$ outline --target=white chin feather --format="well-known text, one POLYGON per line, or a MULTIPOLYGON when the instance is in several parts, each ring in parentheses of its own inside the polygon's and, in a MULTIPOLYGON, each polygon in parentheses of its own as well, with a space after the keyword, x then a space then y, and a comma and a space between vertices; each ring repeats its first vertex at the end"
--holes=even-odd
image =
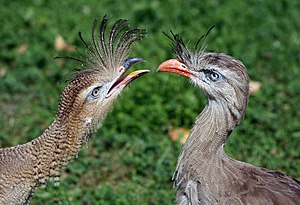
POLYGON ((85 118, 84 125, 85 126, 90 126, 92 122, 92 119, 91 118, 87 118, 86 120, 85 118))

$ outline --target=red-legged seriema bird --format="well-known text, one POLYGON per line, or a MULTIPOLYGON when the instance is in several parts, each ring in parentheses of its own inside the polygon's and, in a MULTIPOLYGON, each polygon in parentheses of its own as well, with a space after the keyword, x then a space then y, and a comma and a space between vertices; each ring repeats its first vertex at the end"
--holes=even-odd
POLYGON ((135 71, 123 77, 122 76, 131 66, 144 60, 140 58, 128 58, 132 44, 141 39, 145 36, 145 30, 136 28, 130 29, 128 25, 128 21, 123 19, 116 21, 107 33, 106 29, 108 22, 108 18, 104 17, 101 22, 99 28, 99 35, 97 31, 97 21, 95 21, 92 31, 92 41, 91 45, 87 44, 83 39, 79 32, 79 35, 87 51, 87 56, 83 56, 76 60, 85 68, 77 72, 69 83, 62 92, 57 112, 53 123, 46 129, 42 135, 28 143, 9 148, 4 148, 0 149, 0 204, 27 204, 37 187, 45 183, 50 178, 59 176, 61 168, 69 162, 78 152, 87 139, 90 134, 98 129, 102 121, 122 91, 130 82, 148 72, 150 70, 141 70, 135 71))
POLYGON ((172 41, 172 50, 176 55, 176 59, 171 59, 164 62, 158 67, 157 71, 176 73, 184 76, 190 79, 191 83, 202 89, 209 100, 202 112, 197 118, 194 126, 181 152, 174 175, 174 185, 177 191, 176 198, 176 204, 181 205, 211 205, 215 204, 242 205, 265 205, 269 204, 284 205, 300 204, 300 182, 293 178, 279 172, 258 167, 233 159, 224 152, 224 146, 227 139, 232 131, 243 118, 247 106, 249 91, 249 78, 245 67, 242 62, 228 55, 220 53, 206 52, 204 46, 196 48, 195 51, 190 51, 184 43, 181 37, 172 33, 169 37, 172 41))

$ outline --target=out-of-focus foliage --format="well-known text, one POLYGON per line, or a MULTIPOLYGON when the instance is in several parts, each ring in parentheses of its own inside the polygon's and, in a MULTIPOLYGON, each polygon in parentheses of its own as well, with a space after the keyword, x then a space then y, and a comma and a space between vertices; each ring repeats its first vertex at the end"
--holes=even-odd
POLYGON ((147 63, 135 65, 133 69, 149 68, 153 72, 134 82, 124 93, 106 119, 101 129, 93 135, 87 145, 62 173, 60 186, 56 187, 50 181, 45 188, 38 189, 30 204, 172 204, 175 197, 171 179, 182 144, 171 141, 168 137, 168 126, 191 128, 196 117, 205 104, 206 98, 184 78, 173 74, 155 73, 155 69, 161 62, 175 56, 170 52, 169 41, 161 32, 171 30, 181 34, 191 48, 197 41, 212 25, 216 25, 207 40, 208 50, 227 53, 243 61, 247 67, 251 79, 262 83, 262 87, 250 100, 245 120, 235 129, 226 146, 226 151, 233 157, 256 165, 279 170, 295 177, 300 178, 300 113, 299 109, 300 97, 300 20, 300 2, 296 0, 266 1, 242 1, 238 0, 228 1, 215 0, 207 1, 169 1, 146 0, 134 1, 128 0, 116 1, 108 0, 48 1, 44 0, 22 1, 1 1, 0 14, 1 22, 0 47, 0 147, 7 147, 26 142, 40 135, 53 120, 61 91, 74 70, 81 66, 69 61, 52 60, 56 56, 77 56, 77 54, 55 51, 55 37, 60 34, 68 44, 83 48, 77 34, 80 30, 85 38, 89 41, 93 21, 97 16, 100 20, 106 13, 112 22, 120 18, 129 19, 131 27, 148 28, 148 38, 134 46, 131 57, 143 57, 147 63))

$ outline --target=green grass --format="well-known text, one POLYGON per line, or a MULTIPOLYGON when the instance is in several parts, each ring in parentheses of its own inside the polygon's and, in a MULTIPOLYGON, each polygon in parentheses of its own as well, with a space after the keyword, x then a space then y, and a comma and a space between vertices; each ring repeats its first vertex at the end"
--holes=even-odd
POLYGON ((263 86, 255 96, 251 96, 247 113, 243 122, 235 129, 226 146, 227 153, 237 159, 272 169, 276 169, 300 179, 300 113, 299 109, 300 99, 300 4, 299 0, 279 1, 222 1, 215 0, 209 1, 135 1, 128 0, 118 1, 106 0, 96 1, 50 1, 42 0, 26 1, 1 1, 0 14, 1 23, 0 42, 0 147, 6 147, 26 142, 40 135, 53 119, 61 92, 77 64, 57 62, 53 57, 67 54, 54 50, 54 38, 59 33, 70 44, 82 47, 77 34, 80 30, 86 38, 90 39, 91 27, 94 19, 107 13, 112 21, 122 18, 127 18, 132 26, 148 28, 148 38, 134 47, 131 56, 146 58, 146 63, 137 65, 134 69, 149 67, 153 72, 134 82, 124 93, 106 119, 101 129, 91 137, 87 147, 83 148, 78 157, 71 162, 62 173, 60 186, 56 187, 50 181, 45 188, 38 189, 30 204, 35 204, 172 204, 175 197, 171 179, 181 147, 180 143, 175 143, 169 140, 167 133, 168 126, 191 128, 196 117, 205 104, 206 100, 204 95, 190 85, 186 79, 176 75, 154 72, 156 67, 163 61, 174 56, 169 49, 169 40, 160 32, 172 29, 176 33, 181 33, 185 40, 190 40, 191 47, 210 26, 217 25, 208 37, 208 50, 227 53, 243 61, 247 67, 251 79, 261 82, 263 86), (17 50, 24 43, 28 45, 26 52, 20 55, 17 50))

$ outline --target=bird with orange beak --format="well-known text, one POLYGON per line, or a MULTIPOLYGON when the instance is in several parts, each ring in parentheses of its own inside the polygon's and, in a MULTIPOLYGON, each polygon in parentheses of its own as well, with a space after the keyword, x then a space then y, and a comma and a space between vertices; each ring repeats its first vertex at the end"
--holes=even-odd
POLYGON ((247 105, 249 92, 249 78, 244 64, 240 61, 228 55, 220 53, 207 52, 203 48, 197 48, 193 51, 187 48, 180 35, 167 36, 172 40, 172 47, 173 51, 176 55, 176 59, 167 60, 158 67, 157 71, 174 73, 186 77, 196 86, 204 92, 208 99, 207 104, 197 118, 194 126, 181 152, 173 178, 175 182, 176 192, 176 204, 181 205, 226 205, 253 205, 264 204, 293 205, 300 204, 300 183, 298 180, 279 172, 258 167, 236 160, 230 157, 225 153, 224 148, 226 141, 234 129, 242 119, 245 113, 247 105))

